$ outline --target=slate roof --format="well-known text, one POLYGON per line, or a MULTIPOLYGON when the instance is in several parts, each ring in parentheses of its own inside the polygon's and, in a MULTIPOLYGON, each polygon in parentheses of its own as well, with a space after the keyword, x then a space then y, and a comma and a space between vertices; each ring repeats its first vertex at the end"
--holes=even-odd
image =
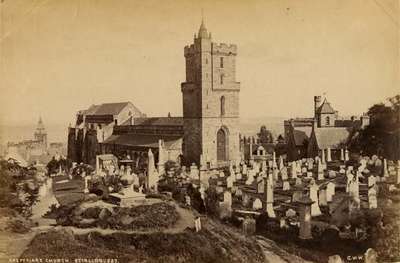
POLYGON ((88 113, 91 115, 116 115, 120 113, 130 102, 122 102, 118 103, 105 103, 98 105, 94 105, 89 108, 89 112, 93 106, 93 112, 88 113))
POLYGON ((148 118, 135 118, 134 121, 134 125, 142 125, 161 126, 183 126, 183 117, 152 117, 148 118))
POLYGON ((335 113, 335 111, 327 100, 325 99, 323 103, 321 105, 317 110, 316 112, 319 114, 324 113, 335 113))
POLYGON ((314 132, 315 132, 315 137, 317 141, 317 144, 320 149, 332 148, 333 149, 337 148, 342 144, 347 144, 351 134, 351 129, 344 127, 326 127, 322 128, 316 128, 314 132))
POLYGON ((310 126, 297 126, 299 127, 295 127, 293 130, 294 141, 296 146, 303 146, 305 141, 308 141, 312 130, 312 127, 310 126))
POLYGON ((176 149, 181 147, 181 142, 182 136, 145 135, 143 134, 123 134, 119 135, 112 135, 101 144, 109 144, 122 145, 140 149, 155 148, 159 148, 159 139, 164 140, 164 144, 167 149, 176 149))

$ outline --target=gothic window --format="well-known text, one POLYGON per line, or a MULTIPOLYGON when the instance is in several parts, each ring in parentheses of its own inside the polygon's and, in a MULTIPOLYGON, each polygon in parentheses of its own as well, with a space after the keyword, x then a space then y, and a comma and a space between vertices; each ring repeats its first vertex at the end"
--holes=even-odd
POLYGON ((223 95, 220 99, 220 110, 221 116, 224 116, 225 114, 225 98, 223 95))
POLYGON ((220 68, 223 68, 224 66, 224 58, 222 57, 220 57, 220 68))
POLYGON ((221 85, 224 84, 224 75, 222 75, 224 74, 220 75, 220 83, 221 85))
POLYGON ((330 118, 328 115, 326 118, 326 125, 330 125, 330 118))

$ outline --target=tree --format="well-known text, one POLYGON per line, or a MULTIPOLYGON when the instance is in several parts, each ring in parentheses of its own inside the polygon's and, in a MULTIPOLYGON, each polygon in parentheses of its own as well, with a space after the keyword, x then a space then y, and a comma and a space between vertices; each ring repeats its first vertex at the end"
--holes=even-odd
POLYGON ((273 138, 272 133, 268 130, 267 129, 265 125, 262 125, 260 129, 260 131, 257 135, 259 139, 260 143, 273 143, 273 138))
POLYGON ((399 159, 400 155, 399 151, 400 145, 400 94, 388 99, 387 104, 383 103, 376 104, 370 107, 367 114, 370 118, 370 125, 359 131, 359 133, 354 137, 350 143, 350 149, 353 151, 360 151, 368 155, 377 154, 389 159, 399 159))

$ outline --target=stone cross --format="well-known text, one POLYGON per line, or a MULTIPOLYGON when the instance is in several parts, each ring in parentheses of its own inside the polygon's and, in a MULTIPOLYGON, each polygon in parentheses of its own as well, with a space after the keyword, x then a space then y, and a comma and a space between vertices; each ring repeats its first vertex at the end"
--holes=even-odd
POLYGON ((327 149, 327 162, 331 162, 332 161, 331 154, 331 149, 329 146, 327 149))
POLYGON ((276 217, 273 206, 274 198, 273 179, 271 174, 270 173, 267 179, 268 180, 264 180, 265 182, 264 199, 265 197, 265 211, 270 218, 274 218, 276 217))
POLYGON ((326 192, 326 196, 327 202, 332 202, 333 198, 333 197, 335 194, 335 186, 336 186, 333 182, 329 182, 327 185, 326 192))
POLYGON ((309 191, 310 191, 309 196, 310 194, 310 198, 313 202, 313 204, 311 206, 311 216, 318 216, 322 214, 319 206, 318 197, 319 186, 316 184, 314 180, 312 180, 311 183, 309 191))

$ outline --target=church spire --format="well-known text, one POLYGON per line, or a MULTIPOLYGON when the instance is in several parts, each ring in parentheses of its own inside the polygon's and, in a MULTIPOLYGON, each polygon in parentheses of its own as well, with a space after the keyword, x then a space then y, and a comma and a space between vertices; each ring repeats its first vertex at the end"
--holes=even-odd
POLYGON ((206 27, 205 27, 203 11, 202 9, 202 16, 201 23, 198 33, 198 38, 210 38, 211 36, 212 35, 208 33, 206 27))

